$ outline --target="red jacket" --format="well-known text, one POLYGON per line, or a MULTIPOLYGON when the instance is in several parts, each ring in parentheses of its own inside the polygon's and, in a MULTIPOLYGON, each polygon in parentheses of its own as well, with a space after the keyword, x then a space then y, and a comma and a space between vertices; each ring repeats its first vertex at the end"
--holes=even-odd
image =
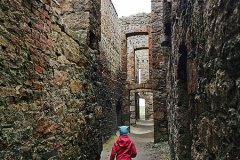
POLYGON ((134 144, 130 139, 128 136, 119 136, 119 137, 115 142, 112 148, 111 157, 110 155, 110 160, 114 160, 114 159, 116 155, 116 160, 132 160, 130 159, 136 157, 137 154, 135 145, 134 144))

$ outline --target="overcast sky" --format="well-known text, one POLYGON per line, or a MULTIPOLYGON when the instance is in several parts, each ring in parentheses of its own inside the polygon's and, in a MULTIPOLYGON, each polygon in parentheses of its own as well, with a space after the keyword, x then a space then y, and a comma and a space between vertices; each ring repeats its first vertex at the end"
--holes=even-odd
POLYGON ((151 11, 151 0, 112 0, 113 3, 117 11, 119 17, 132 15, 135 14, 143 12, 150 13, 151 11))

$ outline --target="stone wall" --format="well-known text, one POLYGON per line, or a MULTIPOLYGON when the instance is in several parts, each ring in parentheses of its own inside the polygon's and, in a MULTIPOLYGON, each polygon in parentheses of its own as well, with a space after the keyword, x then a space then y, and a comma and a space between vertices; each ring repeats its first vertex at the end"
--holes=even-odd
MULTIPOLYGON (((130 75, 126 73, 129 72, 128 59, 129 54, 133 53, 134 51, 134 49, 146 47, 148 48, 149 46, 148 35, 150 24, 150 14, 140 13, 139 14, 127 17, 120 18, 119 21, 119 22, 121 26, 121 38, 120 36, 122 43, 122 57, 123 69, 122 67, 123 74, 130 75)), ((133 77, 130 76, 130 79, 127 75, 129 82, 131 79, 135 79, 134 75, 132 75, 133 77)), ((133 65, 135 64, 130 64, 133 65)))
MULTIPOLYGON (((121 26, 122 53, 122 60, 123 66, 122 70, 123 74, 123 79, 126 83, 125 87, 126 89, 124 96, 126 100, 124 103, 124 113, 125 117, 130 117, 130 123, 135 125, 136 120, 139 119, 139 103, 138 105, 139 97, 139 92, 141 92, 141 89, 147 89, 141 85, 137 92, 135 85, 139 84, 138 76, 139 74, 139 69, 142 69, 141 84, 149 83, 150 76, 151 58, 151 49, 150 49, 152 40, 150 40, 151 34, 151 27, 150 23, 151 19, 150 14, 141 13, 136 15, 125 17, 119 19, 121 26), (145 70, 142 66, 146 66, 145 70)), ((147 115, 147 117, 151 117, 151 115, 147 115)), ((146 112, 150 114, 150 112, 146 112)))
POLYGON ((54 0, 54 1, 59 3, 59 7, 58 11, 62 16, 63 21, 66 26, 72 30, 77 32, 80 36, 83 43, 87 43, 88 46, 93 49, 98 49, 99 42, 101 39, 101 14, 100 10, 101 6, 101 2, 100 0, 96 1, 90 0, 54 0))
POLYGON ((213 1, 207 0, 205 1, 178 1, 176 13, 176 18, 174 18, 172 32, 172 44, 169 63, 168 84, 168 97, 170 142, 172 155, 172 159, 197 159, 201 160, 210 159, 220 159, 235 160, 240 159, 240 145, 239 141, 240 135, 240 118, 239 106, 240 92, 239 88, 240 70, 240 56, 239 52, 240 40, 240 5, 239 1, 225 0, 227 1, 213 1))
POLYGON ((120 30, 120 26, 118 20, 118 16, 114 7, 111 0, 102 0, 101 7, 101 31, 100 54, 100 72, 99 74, 101 78, 101 83, 98 88, 100 94, 98 96, 98 101, 104 108, 104 116, 102 130, 104 134, 104 139, 105 139, 115 133, 117 125, 122 125, 122 100, 123 84, 121 78, 121 61, 122 55, 121 57, 120 30))
POLYGON ((136 60, 135 64, 136 68, 135 75, 137 83, 141 84, 142 83, 147 83, 149 80, 149 50, 147 49, 143 49, 139 50, 135 50, 135 60, 136 60), (140 68, 140 72, 139 70, 140 68))
POLYGON ((120 27, 117 13, 111 1, 112 0, 102 0, 101 15, 102 13, 101 30, 101 52, 103 57, 104 55, 106 60, 107 61, 101 65, 106 65, 108 66, 106 67, 112 71, 113 77, 116 77, 120 70, 121 62, 121 54, 120 35, 120 27), (106 62, 111 62, 109 63, 106 64, 106 62))
POLYGON ((154 120, 154 141, 157 142, 162 141, 166 141, 168 137, 167 132, 167 123, 166 90, 166 82, 167 60, 168 62, 166 51, 166 47, 161 46, 161 45, 164 41, 164 34, 163 13, 163 0, 152 0, 152 12, 151 16, 152 30, 152 74, 153 94, 153 98, 154 120))
MULTIPOLYGON (((90 49, 98 47, 89 43, 90 48, 86 45, 88 41, 82 38, 82 33, 77 34, 65 26, 56 12, 60 11, 57 1, 3 0, 0 4, 0 74, 1 78, 0 83, 0 159, 79 159, 83 160, 90 159, 98 159, 101 151, 102 141, 101 143, 100 119, 102 116, 102 108, 97 105, 93 82, 94 76, 96 73, 95 64, 96 57, 98 52, 90 49)), ((96 36, 96 40, 100 39, 99 33, 95 33, 94 27, 90 29, 96 36)), ((91 3, 91 6, 98 10, 98 3, 91 3)), ((92 14, 96 19, 100 19, 99 15, 94 15, 96 12, 92 14)), ((83 25, 86 23, 79 23, 83 25)))
MULTIPOLYGON (((127 82, 130 84, 139 83, 138 80, 138 73, 139 65, 141 65, 140 61, 138 61, 140 57, 138 53, 145 53, 143 52, 147 50, 147 56, 142 56, 146 58, 145 61, 149 60, 148 40, 148 36, 146 35, 138 35, 136 36, 132 36, 127 38, 127 60, 126 58, 127 64, 127 82)), ((146 77, 142 77, 143 79, 147 81, 149 78, 147 74, 146 77)), ((148 71, 149 74, 149 67, 145 69, 148 71)))
POLYGON ((138 14, 127 17, 123 17, 119 19, 121 26, 121 32, 122 36, 126 36, 124 35, 129 34, 139 32, 147 32, 147 26, 150 24, 151 20, 151 15, 146 13, 138 13, 138 14))

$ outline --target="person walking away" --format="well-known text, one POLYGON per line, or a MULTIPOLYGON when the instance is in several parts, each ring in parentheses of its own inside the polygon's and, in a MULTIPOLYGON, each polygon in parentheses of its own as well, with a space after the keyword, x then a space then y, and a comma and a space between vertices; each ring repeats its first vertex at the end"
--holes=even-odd
POLYGON ((115 141, 113 146, 112 147, 111 155, 110 156, 110 160, 114 160, 116 156, 116 160, 131 160, 136 157, 137 153, 135 145, 131 139, 130 139, 128 135, 129 133, 129 126, 121 126, 119 127, 120 135, 116 141, 115 141))

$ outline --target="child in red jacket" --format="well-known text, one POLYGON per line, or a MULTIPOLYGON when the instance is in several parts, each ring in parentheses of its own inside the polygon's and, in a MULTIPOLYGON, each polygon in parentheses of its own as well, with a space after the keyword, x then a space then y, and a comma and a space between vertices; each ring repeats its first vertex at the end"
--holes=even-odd
POLYGON ((110 155, 110 160, 114 160, 114 159, 116 155, 116 160, 132 160, 130 159, 136 157, 137 154, 135 145, 134 144, 130 139, 128 136, 129 131, 128 130, 129 127, 127 126, 120 126, 119 128, 120 132, 120 136, 119 137, 115 142, 112 148, 111 157, 110 155))

